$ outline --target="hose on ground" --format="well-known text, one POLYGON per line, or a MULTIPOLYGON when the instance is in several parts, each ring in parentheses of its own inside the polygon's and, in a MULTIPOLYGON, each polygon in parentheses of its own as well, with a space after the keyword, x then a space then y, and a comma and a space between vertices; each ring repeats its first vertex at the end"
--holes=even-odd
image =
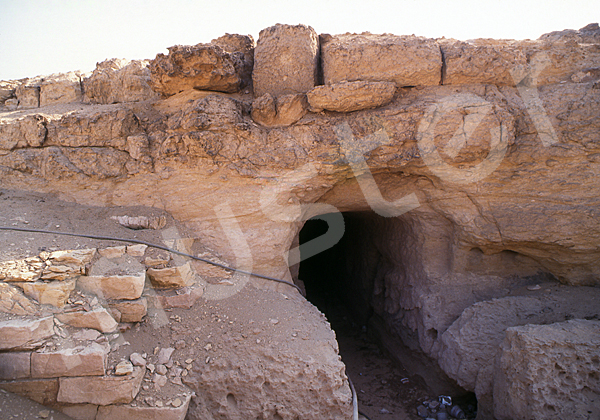
POLYGON ((144 245, 158 249, 164 250, 178 255, 207 263, 224 269, 230 271, 276 282, 286 284, 295 288, 303 295, 304 294, 301 288, 295 284, 289 281, 240 269, 229 266, 203 258, 185 253, 165 246, 136 239, 128 239, 116 237, 95 235, 68 232, 52 231, 43 229, 15 227, 0 226, 0 230, 47 234, 67 236, 78 237, 90 239, 134 243, 144 245))

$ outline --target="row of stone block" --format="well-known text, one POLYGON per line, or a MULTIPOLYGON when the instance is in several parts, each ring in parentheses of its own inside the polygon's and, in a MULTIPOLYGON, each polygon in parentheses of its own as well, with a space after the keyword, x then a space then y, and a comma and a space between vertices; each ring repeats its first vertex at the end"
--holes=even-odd
POLYGON ((28 109, 53 105, 80 102, 106 104, 125 102, 135 102, 151 99, 157 96, 152 90, 149 85, 150 76, 148 68, 148 60, 133 60, 111 59, 97 64, 96 69, 91 73, 82 73, 78 71, 25 79, 17 81, 0 81, 0 100, 9 110, 22 109, 28 109))
POLYGON ((568 81, 579 82, 598 75, 600 54, 600 31, 596 23, 565 35, 542 36, 539 40, 514 41, 481 39, 464 41, 384 34, 369 34, 318 35, 309 25, 277 25, 261 30, 256 46, 251 36, 233 35, 228 34, 209 43, 192 46, 172 46, 168 55, 160 54, 152 61, 129 61, 113 59, 98 64, 96 70, 88 77, 76 72, 18 81, 0 82, 0 102, 11 108, 27 108, 80 101, 104 104, 139 101, 156 98, 158 93, 169 96, 187 89, 209 90, 234 93, 253 83, 254 96, 259 97, 267 93, 275 97, 288 94, 306 93, 319 84, 332 85, 342 82, 362 81, 393 82, 397 87, 466 84, 489 84, 513 86, 520 84, 541 85, 568 81))

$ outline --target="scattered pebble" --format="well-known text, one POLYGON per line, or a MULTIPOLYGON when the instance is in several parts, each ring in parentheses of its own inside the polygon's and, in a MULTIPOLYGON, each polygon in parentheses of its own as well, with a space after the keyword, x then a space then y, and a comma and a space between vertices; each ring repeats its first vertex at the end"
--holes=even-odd
POLYGON ((182 402, 180 398, 176 398, 176 399, 172 401, 171 405, 176 408, 181 406, 183 402, 182 402))
POLYGON ((533 291, 541 289, 541 286, 538 284, 534 285, 527 286, 527 288, 528 290, 533 291))
POLYGON ((167 374, 167 370, 166 366, 160 364, 156 366, 156 372, 161 375, 165 375, 167 374))
POLYGON ((170 359, 175 349, 170 347, 168 348, 162 348, 158 353, 158 364, 166 364, 170 359))
POLYGON ((134 366, 146 366, 146 361, 144 357, 138 353, 132 353, 129 357, 134 366))
POLYGON ((121 376, 133 373, 133 364, 126 360, 122 360, 124 361, 119 362, 116 367, 115 370, 115 375, 121 376))

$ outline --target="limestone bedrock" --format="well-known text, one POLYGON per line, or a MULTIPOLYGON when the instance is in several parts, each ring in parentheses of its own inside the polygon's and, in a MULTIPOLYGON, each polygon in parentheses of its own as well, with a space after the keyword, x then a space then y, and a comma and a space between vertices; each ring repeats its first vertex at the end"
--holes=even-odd
MULTIPOLYGON (((477 393, 478 364, 467 362, 459 371, 447 355, 465 343, 450 327, 487 306, 476 302, 507 297, 511 288, 544 281, 564 287, 600 286, 600 34, 597 23, 584 28, 551 33, 532 41, 476 40, 467 42, 392 35, 317 35, 307 26, 276 25, 263 31, 254 50, 253 89, 243 89, 254 45, 249 39, 232 37, 193 47, 173 47, 169 56, 157 57, 150 66, 111 64, 97 68, 98 93, 86 103, 40 105, 40 89, 50 92, 42 78, 0 83, 0 176, 3 188, 55 194, 64 200, 98 206, 147 206, 163 208, 197 234, 197 240, 231 266, 291 281, 298 268, 287 264, 296 258, 297 235, 307 218, 324 213, 347 212, 365 232, 355 242, 356 259, 366 264, 354 274, 376 273, 375 280, 359 284, 363 300, 407 343, 440 361, 446 372, 477 393), (352 111, 352 107, 314 113, 300 107, 283 124, 276 117, 286 98, 303 98, 322 78, 329 92, 353 82, 385 82, 387 95, 395 88, 392 100, 368 102, 376 108, 352 111), (216 59, 204 74, 196 68, 187 80, 187 68, 204 57, 216 59), (153 85, 162 98, 138 84, 153 85), (123 87, 123 95, 101 91, 123 87), (120 83, 132 75, 137 83, 120 83)), ((227 286, 208 284, 202 298, 212 299, 244 285, 237 277, 227 286)), ((297 293, 285 284, 251 277, 254 286, 297 293)), ((503 329, 488 344, 499 352, 503 329)), ((30 336, 5 348, 27 347, 30 336)), ((68 78, 55 78, 74 94, 68 78)), ((323 358, 335 357, 332 348, 323 358)), ((508 387, 501 398, 512 395, 508 387)), ((490 388, 480 395, 492 396, 490 388)))

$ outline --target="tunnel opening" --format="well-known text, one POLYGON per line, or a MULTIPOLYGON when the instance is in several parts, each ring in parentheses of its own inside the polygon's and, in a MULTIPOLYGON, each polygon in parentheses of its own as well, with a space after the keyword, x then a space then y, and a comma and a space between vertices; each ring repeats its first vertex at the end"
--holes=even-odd
MULTIPOLYGON (((307 299, 325 315, 336 335, 342 360, 346 366, 346 373, 354 382, 361 410, 373 420, 390 418, 390 413, 402 418, 417 418, 417 407, 427 402, 436 401, 441 393, 450 394, 445 384, 431 387, 431 380, 440 370, 439 366, 427 366, 430 360, 404 344, 402 335, 391 331, 381 314, 381 307, 387 304, 384 300, 389 299, 382 273, 406 269, 401 257, 394 261, 374 236, 383 231, 393 240, 403 240, 408 243, 415 238, 403 237, 411 234, 401 220, 393 220, 379 216, 372 212, 342 212, 344 220, 344 234, 338 242, 324 250, 310 249, 319 245, 315 240, 326 235, 330 226, 322 215, 306 221, 298 235, 297 242, 300 246, 301 261, 297 268, 297 278, 305 287, 307 299), (429 369, 429 377, 422 372, 429 369)), ((476 400, 473 394, 455 388, 452 396, 456 403, 461 403, 468 418, 474 418, 476 414, 476 400)))

